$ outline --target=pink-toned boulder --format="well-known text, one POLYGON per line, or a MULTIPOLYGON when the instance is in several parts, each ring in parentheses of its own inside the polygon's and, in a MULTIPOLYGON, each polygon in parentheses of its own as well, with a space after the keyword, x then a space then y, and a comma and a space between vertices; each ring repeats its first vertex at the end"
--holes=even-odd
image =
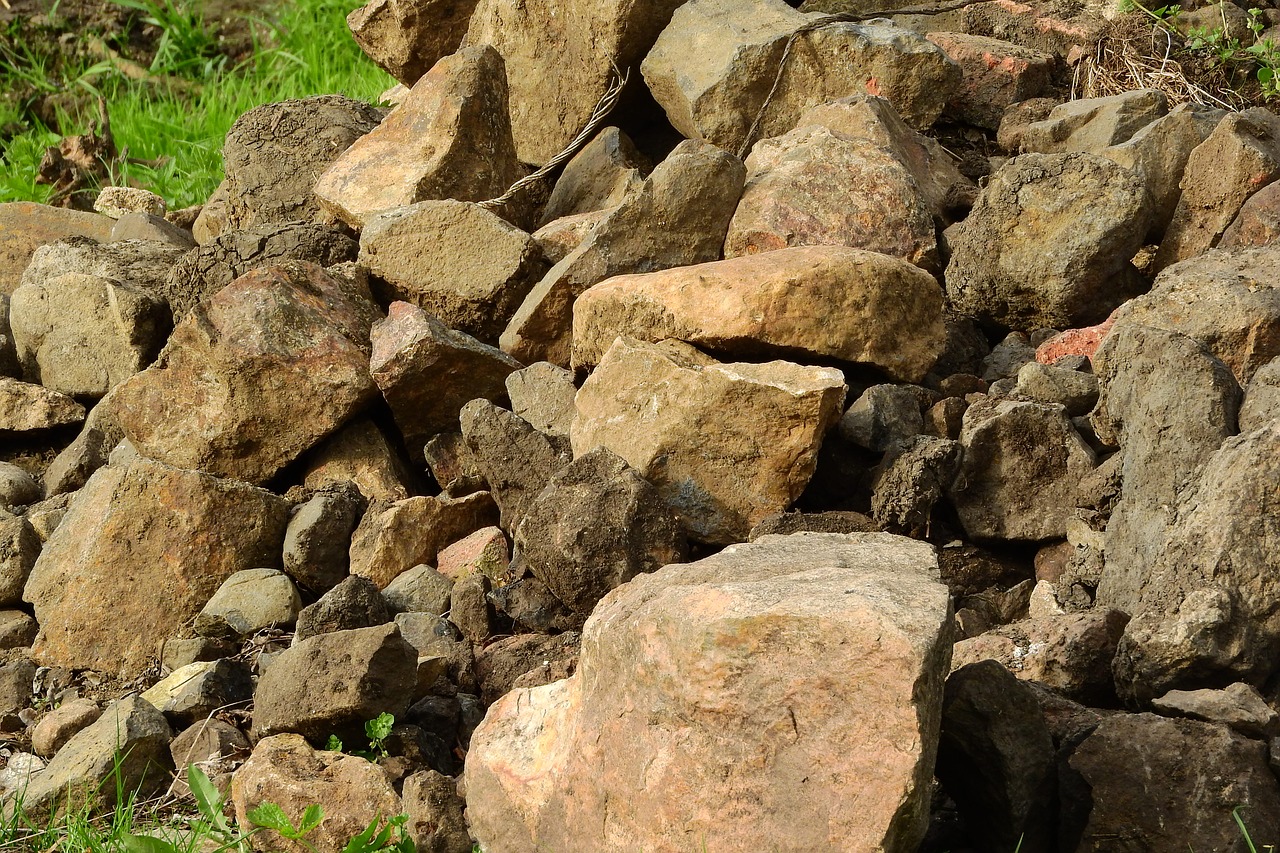
POLYGON ((941 713, 942 686, 950 654, 948 594, 928 545, 884 534, 765 536, 703 560, 641 576, 605 596, 585 625, 579 668, 570 678, 539 687, 514 689, 496 702, 473 736, 465 773, 469 824, 484 849, 518 853, 540 850, 639 850, 668 853, 768 850, 781 852, 915 850, 927 826, 927 803, 941 713))
POLYGON ((126 436, 141 454, 173 465, 262 484, 374 399, 378 391, 369 373, 368 334, 376 309, 365 295, 350 293, 350 286, 313 264, 294 263, 251 270, 201 305, 176 327, 169 342, 153 366, 127 380, 115 392, 115 409, 126 436))
POLYGON ((1078 329, 1070 329, 1059 333, 1044 341, 1036 350, 1035 360, 1042 364, 1051 365, 1061 358, 1074 355, 1086 356, 1091 358, 1114 324, 1114 319, 1110 316, 1106 321, 1097 325, 1078 329))
POLYGON ((1052 54, 1024 47, 998 39, 958 32, 931 32, 925 37, 944 51, 963 70, 963 78, 958 91, 947 104, 945 112, 962 121, 992 130, 997 130, 1006 110, 1014 104, 1042 95, 1050 84, 1057 60, 1052 54))
POLYGON ((1280 236, 1280 183, 1272 183, 1251 196, 1244 204, 1236 217, 1224 232, 1217 248, 1225 249, 1265 245, 1275 242, 1280 236))
POLYGON ((508 117, 506 73, 501 55, 488 46, 465 49, 440 61, 414 85, 410 93, 376 129, 357 140, 318 178, 313 191, 324 209, 358 230, 371 214, 429 199, 453 198, 463 201, 481 201, 502 195, 524 172, 515 154, 508 117))
POLYGON ((481 529, 450 545, 440 551, 437 558, 437 568, 439 572, 454 581, 462 580, 474 574, 481 574, 498 584, 502 582, 510 563, 508 543, 501 529, 494 526, 481 529))
POLYGON ((616 276, 593 287, 580 296, 574 307, 573 362, 578 368, 595 366, 619 334, 654 343, 672 338, 731 357, 752 358, 775 356, 843 360, 873 367, 900 381, 918 382, 938 358, 944 343, 941 290, 932 276, 905 261, 885 255, 841 246, 814 246, 788 249, 641 275, 616 276))

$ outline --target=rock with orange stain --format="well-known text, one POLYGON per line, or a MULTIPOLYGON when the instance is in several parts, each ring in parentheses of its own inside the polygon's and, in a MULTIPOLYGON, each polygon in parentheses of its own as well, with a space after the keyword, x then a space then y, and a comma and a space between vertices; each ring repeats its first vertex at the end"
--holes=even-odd
POLYGON ((963 69, 964 77, 960 89, 947 104, 946 112, 960 120, 996 131, 1007 108, 1016 103, 1042 95, 1046 91, 1057 62, 1054 55, 997 39, 957 32, 932 32, 927 35, 928 40, 937 45, 963 69))
POLYGON ((1091 358, 1114 324, 1114 315, 1101 323, 1093 326, 1066 330, 1057 334, 1040 344, 1035 351, 1035 360, 1041 364, 1052 365, 1061 358, 1077 355, 1091 358))

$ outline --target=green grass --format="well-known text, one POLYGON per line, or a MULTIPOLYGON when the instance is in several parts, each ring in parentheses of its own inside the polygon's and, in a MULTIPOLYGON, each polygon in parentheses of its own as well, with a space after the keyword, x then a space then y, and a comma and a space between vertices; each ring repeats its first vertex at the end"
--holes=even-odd
MULTIPOLYGON (((112 183, 140 185, 160 194, 173 209, 203 202, 222 179, 221 148, 225 134, 236 118, 259 104, 332 92, 371 102, 395 81, 364 57, 347 30, 343 18, 356 4, 343 0, 301 0, 283 5, 273 22, 259 21, 258 30, 267 36, 252 57, 233 68, 216 50, 217 40, 184 0, 113 0, 132 9, 163 32, 148 80, 129 79, 110 61, 62 68, 62 80, 52 78, 48 60, 19 41, 13 49, 18 56, 0 57, 0 92, 19 82, 47 91, 66 88, 102 95, 106 99, 116 143, 135 162, 123 163, 111 178, 112 183)), ((37 167, 45 148, 56 143, 59 136, 34 121, 10 101, 0 99, 0 124, 25 121, 30 129, 10 140, 0 158, 0 202, 22 200, 47 201, 51 188, 34 184, 37 167)), ((59 109, 59 125, 69 134, 84 132, 88 124, 59 109)))

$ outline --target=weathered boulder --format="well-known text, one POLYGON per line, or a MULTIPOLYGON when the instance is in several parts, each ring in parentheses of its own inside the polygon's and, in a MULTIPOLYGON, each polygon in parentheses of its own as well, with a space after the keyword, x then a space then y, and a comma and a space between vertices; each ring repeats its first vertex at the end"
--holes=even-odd
POLYGON ((419 850, 425 853, 473 853, 474 846, 464 818, 465 801, 458 794, 457 780, 432 770, 424 770, 405 779, 403 790, 403 810, 410 816, 406 828, 414 838, 419 850))
POLYGON ((50 498, 75 491, 81 487, 96 470, 107 462, 110 452, 125 438, 114 413, 114 394, 108 393, 88 412, 78 436, 50 462, 43 475, 44 495, 50 498))
POLYGON ((871 503, 872 516, 882 529, 918 536, 927 535, 930 530, 935 505, 944 497, 955 476, 960 456, 960 445, 953 440, 924 436, 916 436, 888 450, 875 480, 871 503))
POLYGON ((472 17, 463 45, 492 45, 506 62, 511 90, 511 126, 520 160, 541 165, 556 155, 582 130, 608 86, 614 70, 634 68, 653 44, 681 0, 544 0, 536 5, 515 0, 480 0, 472 17))
POLYGON ((159 242, 139 240, 101 243, 84 237, 71 237, 36 249, 21 277, 21 286, 46 286, 53 280, 65 275, 78 274, 105 279, 146 293, 157 299, 163 298, 165 281, 176 263, 184 256, 185 250, 159 242))
POLYGON ((374 130, 382 119, 381 111, 368 104, 338 95, 324 95, 258 106, 238 118, 228 132, 221 154, 226 178, 202 210, 192 229, 199 243, 208 243, 227 231, 249 229, 275 222, 313 221, 321 210, 311 191, 316 180, 352 143, 374 130))
POLYGON ((302 641, 281 653, 260 678, 254 695, 254 737, 290 732, 303 735, 314 743, 323 743, 331 733, 346 741, 355 742, 364 734, 363 724, 384 712, 400 718, 407 709, 416 680, 417 652, 402 636, 394 623, 379 626, 320 634, 302 641))
POLYGON ((148 190, 136 187, 122 186, 107 186, 100 189, 93 203, 94 210, 114 219, 118 219, 130 213, 141 212, 162 218, 167 210, 167 204, 162 197, 148 190))
POLYGON ((180 726, 211 718, 214 712, 248 703, 252 698, 254 690, 252 671, 249 662, 229 659, 193 663, 174 671, 142 694, 142 698, 148 701, 163 713, 167 719, 180 726))
POLYGON ((1248 198, 1235 218, 1223 233, 1217 247, 1224 249, 1266 245, 1280 236, 1280 184, 1272 182, 1248 198))
POLYGON ((1266 744, 1234 733, 1224 726, 1188 720, 1170 720, 1150 714, 1123 714, 1105 717, 1067 759, 1068 766, 1082 777, 1091 792, 1092 806, 1085 827, 1078 829, 1080 846, 1067 849, 1095 849, 1123 838, 1136 849, 1171 850, 1186 847, 1196 850, 1235 850, 1241 838, 1231 811, 1243 805, 1242 817, 1253 831, 1254 844, 1275 843, 1280 822, 1280 787, 1267 764, 1266 744))
POLYGON ((1111 96, 1067 101, 1055 107, 1045 119, 1030 124, 1022 134, 1021 151, 1049 154, 1080 152, 1100 154, 1102 149, 1128 141, 1140 130, 1164 116, 1168 110, 1168 102, 1164 93, 1155 89, 1138 89, 1111 96))
POLYGON ((1038 402, 1062 405, 1069 416, 1076 417, 1088 414, 1093 410, 1099 396, 1099 380, 1093 373, 1031 361, 1020 368, 1017 375, 1017 393, 1038 402))
POLYGON ((276 569, 250 569, 237 572, 225 580, 197 615, 193 629, 202 636, 237 639, 250 636, 265 628, 287 628, 294 623, 302 606, 299 592, 288 575, 276 569))
POLYGON ((929 546, 890 536, 801 534, 732 547, 710 558, 640 576, 607 597, 587 622, 578 672, 567 680, 508 694, 494 705, 473 736, 466 769, 468 821, 481 846, 510 851, 602 849, 687 850, 691 838, 710 849, 833 850, 913 850, 924 833, 945 666, 950 650, 948 598, 929 546), (830 657, 832 643, 855 651, 830 657))
POLYGON ((1245 433, 1266 425, 1270 421, 1280 416, 1280 357, 1267 363, 1257 370, 1244 390, 1244 398, 1239 410, 1238 417, 1240 432, 1245 433))
POLYGON ((954 308, 986 321, 1019 329, 1076 327, 1102 321, 1117 306, 1147 286, 1130 261, 1141 245, 1152 217, 1151 202, 1140 176, 1096 154, 1020 155, 993 173, 968 218, 948 231, 952 255, 946 271, 947 293, 954 308))
POLYGON ((24 517, 0 511, 0 607, 9 607, 20 603, 24 587, 42 548, 42 542, 30 522, 24 517))
POLYGON ((494 526, 479 530, 441 550, 437 560, 437 571, 456 582, 475 574, 481 574, 496 582, 502 582, 510 563, 506 538, 499 527, 494 526))
POLYGON ((77 424, 85 419, 85 408, 68 396, 46 389, 41 386, 6 377, 0 377, 0 432, 24 432, 77 424))
POLYGON ((451 200, 425 201, 371 215, 360 236, 360 263, 379 279, 376 289, 384 302, 399 300, 417 305, 449 327, 488 342, 495 342, 533 285, 548 269, 533 238, 479 205, 451 200))
POLYGON ((852 444, 877 452, 887 451, 923 432, 923 419, 919 389, 903 385, 880 384, 868 387, 839 419, 840 436, 852 444))
POLYGON ((379 626, 392 621, 392 614, 378 588, 371 580, 359 576, 350 576, 331 588, 315 602, 302 609, 298 615, 294 641, 295 645, 311 637, 327 633, 379 626))
POLYGON ((1026 401, 1002 401, 991 399, 967 408, 959 441, 963 448, 959 473, 949 493, 967 535, 977 539, 1043 540, 1064 537, 1068 518, 1074 516, 1076 492, 1082 478, 1096 466, 1095 454, 1071 424, 1063 408, 1026 401))
POLYGON ((1246 736, 1258 739, 1272 738, 1280 732, 1280 713, 1270 707, 1254 687, 1242 682, 1236 682, 1222 689, 1204 689, 1187 691, 1173 690, 1152 701, 1152 707, 1155 712, 1167 717, 1180 717, 1224 724, 1246 736))
POLYGON ((946 104, 946 114, 966 123, 992 130, 997 130, 1006 111, 1012 105, 1044 94, 1051 83, 1058 59, 1050 53, 1018 45, 1004 40, 960 32, 934 31, 927 34, 927 39, 941 48, 949 58, 961 67, 963 75, 959 88, 946 104))
POLYGON ((686 560, 688 551, 683 528, 656 488, 612 452, 601 447, 582 455, 556 475, 532 502, 513 538, 521 565, 547 586, 553 594, 577 613, 588 614, 606 593, 639 574, 686 560))
POLYGON ((398 446, 379 425, 369 418, 361 416, 353 419, 318 444, 306 457, 306 471, 303 484, 308 489, 319 490, 338 483, 353 482, 364 497, 370 500, 397 501, 408 497, 415 480, 398 446))
POLYGON ((287 518, 287 506, 282 499, 260 488, 139 458, 123 468, 113 465, 99 469, 76 495, 64 519, 46 543, 26 585, 23 598, 32 604, 41 627, 33 654, 46 665, 93 669, 130 676, 140 673, 156 653, 161 640, 176 633, 209 600, 222 582, 239 570, 276 564, 287 518))
POLYGON ((459 411, 473 399, 503 400, 506 395, 505 378, 522 365, 512 357, 462 332, 453 330, 420 308, 405 302, 393 302, 387 318, 376 323, 372 330, 373 351, 369 366, 374 380, 391 410, 401 433, 410 446, 420 446, 437 433, 457 431, 459 411))
POLYGON ((321 594, 333 588, 348 575, 350 542, 353 534, 367 507, 367 502, 353 481, 346 481, 322 489, 294 510, 287 527, 283 547, 283 569, 294 581, 311 592, 321 594))
POLYGON ((166 220, 161 216, 140 212, 131 212, 117 219, 111 230, 110 241, 114 242, 130 240, 146 240, 162 242, 183 249, 193 249, 197 244, 190 231, 166 220))
POLYGON ((350 574, 368 578, 383 589, 403 571, 420 564, 433 564, 440 549, 474 531, 497 523, 494 501, 487 492, 478 492, 461 498, 419 496, 398 501, 389 506, 378 502, 372 503, 353 533, 349 552, 350 574))
POLYGON ((543 225, 558 219, 616 208, 629 195, 641 187, 645 176, 651 169, 632 141, 619 128, 610 126, 603 129, 570 160, 559 177, 541 214, 543 225))
POLYGON ((409 94, 378 126, 348 147, 314 183, 313 195, 330 214, 359 229, 373 213, 437 197, 479 202, 499 196, 524 173, 516 157, 508 116, 507 80, 502 57, 489 46, 466 48, 437 62, 413 87, 409 94))
POLYGON ((164 302, 146 290, 100 277, 73 273, 22 285, 14 291, 9 312, 13 338, 24 377, 53 391, 83 398, 100 398, 111 388, 146 367, 160 350, 170 329, 169 312, 164 302))
POLYGON ((537 634, 521 634, 499 640, 476 651, 476 673, 480 688, 480 697, 485 704, 491 704, 515 688, 540 686, 569 676, 577 669, 581 636, 575 630, 550 636, 537 634))
POLYGON ((556 472, 569 461, 562 440, 554 442, 527 422, 508 411, 483 400, 474 400, 463 407, 460 416, 463 439, 480 474, 487 483, 500 512, 500 526, 510 534, 514 534, 532 502, 556 472))
POLYGON ((646 272, 712 261, 720 258, 724 235, 745 181, 745 167, 737 158, 713 146, 692 140, 680 143, 635 192, 598 224, 580 246, 549 270, 526 297, 500 338, 502 349, 525 363, 543 360, 563 366, 570 364, 572 313, 574 302, 587 288, 611 276, 646 272))
POLYGON ((382 69, 406 86, 413 86, 438 60, 455 52, 465 36, 469 20, 477 4, 476 0, 372 0, 346 16, 347 25, 361 50, 382 69))
POLYGON ((7 462, 0 462, 0 507, 6 508, 25 507, 38 502, 43 494, 40 485, 23 467, 7 462))
POLYGON ((930 275, 895 257, 840 246, 816 246, 789 249, 642 275, 625 275, 609 279, 585 291, 574 305, 573 360, 575 367, 595 366, 619 334, 652 343, 674 338, 726 356, 746 358, 793 357, 804 360, 837 359, 874 367, 891 377, 907 381, 920 381, 941 353, 945 337, 942 316, 942 291, 930 275))
POLYGON ((444 616, 450 609, 451 594, 454 586, 453 580, 430 566, 421 565, 412 567, 401 573, 380 592, 391 615, 406 612, 421 612, 444 616))
MULTIPOLYGON (((249 825, 248 813, 265 802, 275 803, 295 825, 305 810, 316 803, 323 809, 324 819, 305 839, 319 853, 340 853, 352 838, 363 831, 376 819, 384 819, 402 812, 401 801, 384 771, 376 764, 360 757, 313 749, 303 738, 293 734, 282 734, 264 738, 255 745, 252 755, 232 776, 231 797, 237 819, 242 826, 249 825)), ((252 837, 250 844, 257 850, 303 853, 305 848, 278 835, 275 831, 268 830, 252 837)))
MULTIPOLYGON (((732 151, 744 150, 756 140, 748 136, 768 93, 773 88, 785 44, 798 29, 818 18, 791 9, 783 0, 692 0, 679 8, 641 66, 645 81, 673 126, 686 137, 703 139, 732 151)), ((792 129, 805 109, 825 102, 865 92, 884 96, 910 126, 920 130, 931 126, 960 84, 962 72, 939 48, 912 32, 883 20, 863 24, 837 23, 799 35, 772 101, 758 127, 756 138, 776 136, 792 129)))
POLYGON ((122 385, 116 393, 116 409, 124 433, 141 454, 175 465, 261 484, 365 406, 378 392, 369 373, 368 348, 372 304, 348 296, 341 282, 313 264, 291 263, 251 271, 198 307, 178 325, 157 362, 122 385))
POLYGON ((59 208, 28 202, 0 203, 0 294, 8 296, 18 286, 34 252, 41 247, 69 237, 85 237, 100 241, 108 241, 114 223, 112 219, 98 214, 59 208))
POLYGON ((548 362, 536 362, 527 367, 509 374, 505 382, 513 413, 546 435, 568 437, 574 413, 574 398, 576 394, 573 372, 548 362))

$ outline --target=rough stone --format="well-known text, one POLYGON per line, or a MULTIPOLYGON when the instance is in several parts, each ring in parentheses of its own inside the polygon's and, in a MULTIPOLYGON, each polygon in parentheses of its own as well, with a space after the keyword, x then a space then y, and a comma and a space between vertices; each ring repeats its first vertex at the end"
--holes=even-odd
POLYGON ((885 535, 848 536, 804 534, 732 547, 711 558, 641 576, 609 596, 587 622, 580 667, 570 679, 509 693, 494 705, 472 738, 466 769, 468 820, 481 846, 505 850, 613 848, 676 851, 704 837, 708 848, 757 849, 763 840, 776 850, 914 850, 927 825, 927 799, 941 708, 942 678, 950 647, 947 591, 937 580, 933 553, 924 545, 885 535), (830 657, 833 642, 860 652, 830 657))
POLYGON ((1092 411, 1099 395, 1099 384, 1096 376, 1082 371, 1042 364, 1036 360, 1024 365, 1017 374, 1017 393, 1023 396, 1042 403, 1063 405, 1069 417, 1075 417, 1085 415, 1092 411))
POLYGON ((457 499, 442 497, 413 497, 388 505, 372 503, 353 534, 349 554, 351 575, 369 578, 381 590, 401 573, 416 565, 433 564, 440 549, 477 530, 497 522, 493 498, 485 491, 457 499))
POLYGON ((34 252, 41 247, 68 237, 85 237, 100 241, 109 240, 114 220, 98 214, 59 208, 28 202, 0 203, 0 294, 7 296, 17 288, 34 252))
POLYGON ((695 540, 717 544, 745 540, 752 527, 766 516, 784 509, 803 491, 813 473, 821 440, 838 418, 846 389, 840 372, 830 368, 811 368, 781 361, 758 364, 722 364, 683 343, 648 344, 620 336, 579 391, 571 438, 576 457, 600 445, 613 451, 656 486, 695 540))
POLYGON ((302 606, 298 590, 288 575, 276 569, 259 568, 240 571, 226 579, 197 615, 193 629, 200 635, 212 637, 241 638, 250 636, 265 628, 287 628, 293 625, 302 606))
POLYGON ((234 481, 174 468, 140 458, 126 467, 109 466, 98 470, 76 496, 65 518, 46 543, 25 587, 24 599, 32 604, 41 629, 33 654, 44 664, 91 669, 131 676, 140 673, 155 654, 160 641, 194 618, 224 580, 239 570, 270 565, 277 561, 287 518, 285 501, 267 491, 234 481))
POLYGON ((436 615, 444 615, 449 611, 451 594, 454 584, 452 580, 430 566, 419 565, 402 572, 385 587, 381 593, 390 613, 394 615, 403 612, 424 612, 436 615))
POLYGON ((1274 359, 1256 371, 1244 391, 1244 398, 1238 414, 1240 432, 1246 433, 1266 425, 1270 421, 1280 416, 1280 359, 1274 359))
POLYGON ((517 416, 484 400, 474 400, 463 407, 460 416, 463 438, 481 475, 488 484, 500 512, 500 527, 510 534, 514 534, 533 500, 547 484, 556 471, 568 462, 567 449, 556 443, 517 416))
POLYGON ((117 220, 111 230, 109 242, 117 242, 131 240, 146 240, 162 242, 183 249, 191 249, 197 245, 191 232, 172 223, 160 216, 139 212, 125 214, 117 220))
POLYGON ((184 254, 184 250, 154 241, 99 242, 81 237, 72 237, 36 249, 21 279, 20 286, 46 286, 53 280, 65 275, 78 274, 109 280, 149 294, 158 299, 163 297, 165 281, 173 267, 184 254))
POLYGON ((355 228, 362 227, 371 214, 433 198, 453 198, 462 201, 480 201, 501 196, 524 172, 517 158, 508 120, 507 80, 501 55, 488 45, 466 48, 437 62, 414 86, 402 102, 375 128, 346 149, 314 183, 313 195, 328 212, 355 228))
POLYGON ((437 571, 456 582, 475 574, 481 574, 498 583, 504 579, 510 563, 506 538, 499 527, 488 527, 477 531, 441 550, 437 560, 437 571))
POLYGON ((877 524, 884 529, 916 536, 925 536, 931 529, 935 506, 945 495, 954 478, 960 458, 960 445, 953 440, 916 436, 889 450, 881 466, 881 471, 875 482, 871 504, 872 514, 877 524))
POLYGON ((31 744, 34 753, 44 758, 52 758, 70 738, 98 719, 103 711, 93 699, 79 698, 62 704, 48 713, 31 729, 31 744))
POLYGON ((307 468, 303 484, 308 489, 319 490, 338 483, 353 482, 367 500, 395 501, 407 498, 414 479, 400 453, 381 427, 367 417, 356 417, 317 445, 307 456, 307 468))
POLYGON ((531 676, 536 684, 547 684, 558 679, 566 678, 577 669, 581 636, 574 631, 551 636, 532 634, 523 634, 499 640, 477 651, 476 667, 483 703, 490 705, 518 686, 535 686, 535 684, 519 684, 520 680, 531 676))
POLYGON ((215 712, 247 703, 252 698, 254 690, 252 669, 247 662, 226 659, 217 661, 194 663, 175 671, 143 693, 142 697, 153 704, 170 720, 180 725, 188 725, 211 717, 215 712))
POLYGON ((449 328, 433 316, 406 302, 396 302, 391 305, 388 317, 372 326, 373 351, 370 366, 373 378, 392 411, 400 431, 409 445, 420 445, 437 433, 457 431, 459 423, 459 411, 473 399, 504 400, 506 396, 505 378, 523 366, 511 356, 464 333, 449 328))
POLYGON ((1246 200, 1236 217, 1224 232, 1217 247, 1224 249, 1266 245, 1280 236, 1280 184, 1274 183, 1265 186, 1246 200))
POLYGON ((117 390, 116 410, 126 436, 142 454, 168 463, 261 484, 360 410, 377 394, 368 363, 369 305, 348 297, 339 281, 312 264, 298 263, 252 270, 202 304, 175 328, 169 343, 153 366, 131 378, 117 390))
POLYGON ((576 389, 572 372, 549 362, 538 362, 507 375, 505 382, 513 413, 543 433, 553 436, 568 437, 574 413, 574 400, 576 389))
POLYGON ((948 231, 952 255, 946 271, 947 293, 954 308, 983 320, 1013 328, 1069 328, 1102 321, 1118 305, 1147 287, 1130 260, 1140 247, 1151 220, 1151 202, 1141 177, 1105 158, 1090 154, 1030 154, 1015 158, 993 173, 968 218, 948 231))
POLYGON ((38 625, 32 617, 22 610, 0 610, 0 650, 23 649, 29 648, 34 642, 38 632, 38 625))
POLYGON ((346 481, 320 490, 294 510, 287 527, 283 547, 283 569, 294 581, 312 593, 322 594, 333 588, 348 575, 350 542, 353 534, 367 507, 367 502, 353 481, 346 481))
POLYGON ((6 377, 0 377, 0 432, 23 432, 47 429, 81 423, 85 417, 84 407, 68 396, 46 389, 41 386, 6 377))
POLYGON ((733 358, 793 357, 799 360, 837 359, 874 367, 897 380, 919 381, 937 359, 944 342, 941 289, 930 275, 900 260, 882 254, 836 246, 817 246, 777 250, 751 256, 652 273, 611 278, 587 290, 574 305, 573 360, 577 368, 595 366, 620 334, 651 343, 673 338, 733 358))
POLYGON ((347 25, 361 50, 381 68, 405 86, 413 86, 438 60, 455 52, 462 42, 471 16, 477 4, 475 0, 372 0, 346 16, 347 25))
POLYGON ((40 484, 23 468, 10 462, 0 462, 0 508, 26 507, 39 501, 42 495, 40 484))
POLYGON ((650 169, 629 138, 617 127, 605 127, 571 159, 558 179, 542 213, 543 225, 558 219, 615 208, 642 186, 645 175, 650 169))
MULTIPOLYGON (((252 748, 247 738, 236 726, 215 717, 196 722, 177 734, 170 745, 170 754, 177 769, 177 777, 173 784, 173 792, 181 797, 191 792, 187 780, 188 768, 193 764, 199 763, 211 777, 222 777, 224 770, 236 765, 250 754, 252 748)), ((218 779, 215 783, 225 790, 218 779)))
POLYGON ((166 201, 157 194, 141 188, 124 186, 106 186, 99 191, 93 205, 95 211, 116 220, 127 214, 137 212, 147 213, 154 216, 163 217, 167 209, 166 201))
POLYGON ((868 387, 839 419, 840 436, 855 445, 877 452, 883 452, 923 432, 923 419, 918 391, 910 386, 883 384, 868 387))
POLYGON ((1165 93, 1155 89, 1137 89, 1106 97, 1072 100, 1055 107, 1045 119, 1029 124, 1022 136, 1021 151, 1049 154, 1080 152, 1100 154, 1103 149, 1129 140, 1139 131, 1165 115, 1169 109, 1165 93))
POLYGON ((474 844, 470 836, 464 816, 465 800, 457 793, 457 780, 432 770, 424 770, 405 779, 402 796, 404 812, 410 816, 406 827, 422 853, 472 853, 474 844))
POLYGON ((360 262, 380 281, 378 292, 384 303, 399 300, 417 305, 445 325, 487 342, 495 342, 525 297, 547 268, 534 238, 479 205, 455 200, 424 201, 369 216, 360 237, 360 262))
POLYGON ((1168 717, 1182 717, 1209 722, 1222 723, 1248 737, 1259 739, 1267 739, 1280 733, 1280 716, 1261 696, 1253 686, 1237 681, 1223 689, 1206 689, 1187 691, 1172 690, 1151 702, 1155 712, 1168 717))
POLYGON ((336 585, 312 604, 302 609, 298 616, 294 643, 322 634, 384 625, 392 621, 392 614, 376 585, 366 578, 352 575, 336 585))
POLYGON ((958 32, 934 31, 927 34, 927 39, 942 49, 950 59, 961 67, 963 76, 959 89, 946 104, 945 112, 960 121, 993 131, 998 130, 1006 110, 1012 105, 1041 95, 1049 88, 1058 62, 1054 55, 998 39, 958 32))

